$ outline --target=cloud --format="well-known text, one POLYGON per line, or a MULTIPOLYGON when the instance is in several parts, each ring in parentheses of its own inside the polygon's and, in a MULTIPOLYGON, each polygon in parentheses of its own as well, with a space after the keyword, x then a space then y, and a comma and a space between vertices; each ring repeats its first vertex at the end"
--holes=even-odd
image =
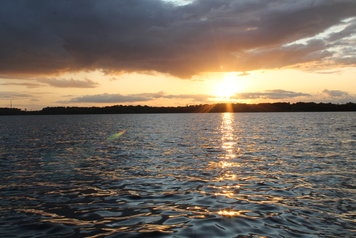
POLYGON ((330 90, 326 89, 322 91, 321 97, 322 101, 327 102, 339 103, 356 102, 356 94, 353 94, 345 91, 337 90, 330 90))
POLYGON ((130 94, 128 95, 116 94, 107 94, 87 95, 73 98, 67 101, 62 101, 59 103, 120 103, 141 102, 150 101, 158 98, 177 99, 190 99, 196 101, 207 101, 209 97, 208 95, 192 95, 188 94, 176 95, 172 95, 166 94, 162 92, 152 93, 130 94))
POLYGON ((190 94, 180 94, 178 95, 162 95, 161 98, 165 98, 172 99, 170 98, 179 99, 192 99, 193 101, 204 102, 208 100, 211 96, 206 95, 202 94, 196 94, 198 95, 190 94))
POLYGON ((267 90, 263 92, 254 92, 240 93, 235 95, 235 98, 238 99, 284 99, 300 97, 304 97, 311 96, 310 94, 303 93, 290 91, 280 90, 267 90))
POLYGON ((247 76, 251 74, 247 72, 243 72, 238 75, 238 76, 242 77, 243 76, 247 76))
POLYGON ((356 41, 356 17, 352 17, 354 18, 348 19, 347 23, 345 23, 346 27, 342 30, 338 32, 332 34, 324 41, 328 42, 328 47, 338 49, 330 60, 332 60, 334 64, 339 64, 343 66, 349 66, 356 65, 356 51, 355 47, 356 41))
MULTIPOLYGON (((22 86, 30 88, 36 88, 46 86, 46 84, 53 87, 66 88, 94 88, 98 86, 99 84, 93 81, 88 79, 84 80, 64 79, 56 79, 44 78, 42 79, 32 79, 30 80, 35 81, 43 83, 43 84, 38 83, 20 82, 10 82, 0 83, 0 85, 9 86, 22 86)), ((18 80, 17 78, 13 80, 18 80)))
MULTIPOLYGON (((283 67, 302 62, 329 60, 333 59, 335 52, 327 52, 331 46, 322 42, 284 46, 302 38, 312 37, 347 18, 355 16, 356 0, 346 0, 289 1, 281 0, 270 1, 260 0, 196 0, 190 4, 179 6, 159 0, 108 0, 104 1, 90 0, 63 1, 51 0, 24 1, 2 0, 0 11, 0 56, 0 75, 24 75, 57 74, 62 72, 100 69, 106 72, 142 72, 155 71, 183 77, 190 77, 201 72, 226 70, 243 71, 247 68, 251 70, 264 68, 283 67), (258 56, 263 58, 254 63, 258 56)), ((343 64, 355 64, 347 50, 343 56, 343 64)), ((355 33, 351 28, 343 32, 342 40, 355 33)), ((348 44, 344 40, 340 44, 348 44)))
POLYGON ((349 19, 349 20, 346 27, 342 30, 331 34, 328 36, 327 41, 331 43, 337 43, 344 39, 349 37, 355 34, 356 32, 356 17, 354 16, 353 18, 349 19))
POLYGON ((106 94, 90 95, 76 97, 66 102, 69 103, 114 103, 133 102, 137 102, 148 101, 152 99, 152 98, 146 96, 128 95, 114 94, 110 94, 104 93, 106 94))
POLYGON ((343 97, 350 96, 348 92, 337 90, 329 90, 325 89, 324 91, 323 89, 323 93, 327 95, 327 96, 336 97, 343 97))
POLYGON ((36 88, 44 86, 42 84, 34 83, 20 82, 22 83, 0 83, 0 85, 9 86, 23 86, 29 88, 36 88))
POLYGON ((88 79, 84 80, 64 79, 37 79, 37 81, 48 84, 49 85, 54 87, 65 88, 94 88, 98 86, 98 83, 93 82, 93 81, 88 79))
POLYGON ((341 72, 338 70, 333 70, 331 71, 317 71, 314 73, 323 74, 336 74, 341 72))
POLYGON ((325 43, 321 40, 311 40, 304 44, 295 44, 287 46, 280 47, 276 47, 265 49, 257 49, 242 53, 236 56, 239 62, 239 67, 245 70, 252 70, 256 68, 278 68, 286 66, 298 64, 307 62, 318 61, 333 54, 325 50, 325 43))
POLYGON ((29 98, 33 97, 33 96, 26 93, 13 92, 9 91, 0 91, 0 99, 10 100, 13 99, 18 99, 29 98))

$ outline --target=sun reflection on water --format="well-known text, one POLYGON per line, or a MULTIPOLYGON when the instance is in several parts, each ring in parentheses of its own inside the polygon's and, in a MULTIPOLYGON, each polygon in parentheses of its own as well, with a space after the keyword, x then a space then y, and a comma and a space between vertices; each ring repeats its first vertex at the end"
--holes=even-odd
POLYGON ((237 216, 241 215, 241 212, 237 211, 229 210, 222 210, 218 212, 219 215, 228 216, 237 216))
POLYGON ((222 139, 222 149, 226 151, 225 152, 224 158, 227 159, 235 158, 236 157, 235 150, 235 144, 236 144, 233 132, 234 132, 233 125, 233 114, 231 113, 224 113, 223 115, 221 128, 222 136, 221 141, 222 139))
MULTIPOLYGON (((236 185, 236 181, 237 177, 235 169, 241 166, 234 160, 236 159, 238 150, 235 136, 234 127, 234 113, 223 113, 222 116, 222 121, 220 129, 221 133, 221 147, 224 152, 220 162, 217 164, 222 171, 221 175, 216 179, 223 184, 217 186, 218 190, 215 194, 217 196, 221 196, 226 198, 235 199, 239 192, 240 186, 236 185)), ((232 217, 241 215, 241 211, 239 211, 228 209, 221 209, 216 213, 222 216, 228 216, 232 217)))

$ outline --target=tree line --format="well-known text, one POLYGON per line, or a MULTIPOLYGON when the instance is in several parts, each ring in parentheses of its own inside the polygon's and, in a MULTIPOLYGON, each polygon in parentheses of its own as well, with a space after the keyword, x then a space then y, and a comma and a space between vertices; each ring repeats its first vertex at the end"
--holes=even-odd
POLYGON ((283 103, 263 103, 255 104, 233 103, 203 104, 172 107, 143 106, 141 105, 134 106, 128 105, 120 105, 100 107, 46 107, 40 110, 34 111, 28 111, 15 108, 0 108, 0 115, 47 115, 70 114, 117 114, 140 113, 206 113, 229 112, 311 112, 334 111, 356 111, 356 103, 349 103, 341 104, 305 102, 291 103, 283 103))

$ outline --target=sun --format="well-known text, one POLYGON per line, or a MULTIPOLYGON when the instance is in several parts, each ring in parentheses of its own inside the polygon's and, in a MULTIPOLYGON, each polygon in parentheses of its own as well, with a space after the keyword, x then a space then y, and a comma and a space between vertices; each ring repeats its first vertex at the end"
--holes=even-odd
POLYGON ((239 86, 239 81, 234 74, 229 73, 225 73, 224 76, 224 77, 215 87, 215 91, 214 96, 216 96, 216 98, 229 100, 233 96, 239 91, 242 89, 239 86))

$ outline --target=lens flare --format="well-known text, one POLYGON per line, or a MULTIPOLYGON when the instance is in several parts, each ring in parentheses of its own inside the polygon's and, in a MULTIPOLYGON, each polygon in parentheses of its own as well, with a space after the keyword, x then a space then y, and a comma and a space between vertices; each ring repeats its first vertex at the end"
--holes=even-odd
POLYGON ((107 141, 113 141, 117 139, 127 132, 127 130, 122 130, 122 131, 112 134, 111 136, 107 138, 107 141))

